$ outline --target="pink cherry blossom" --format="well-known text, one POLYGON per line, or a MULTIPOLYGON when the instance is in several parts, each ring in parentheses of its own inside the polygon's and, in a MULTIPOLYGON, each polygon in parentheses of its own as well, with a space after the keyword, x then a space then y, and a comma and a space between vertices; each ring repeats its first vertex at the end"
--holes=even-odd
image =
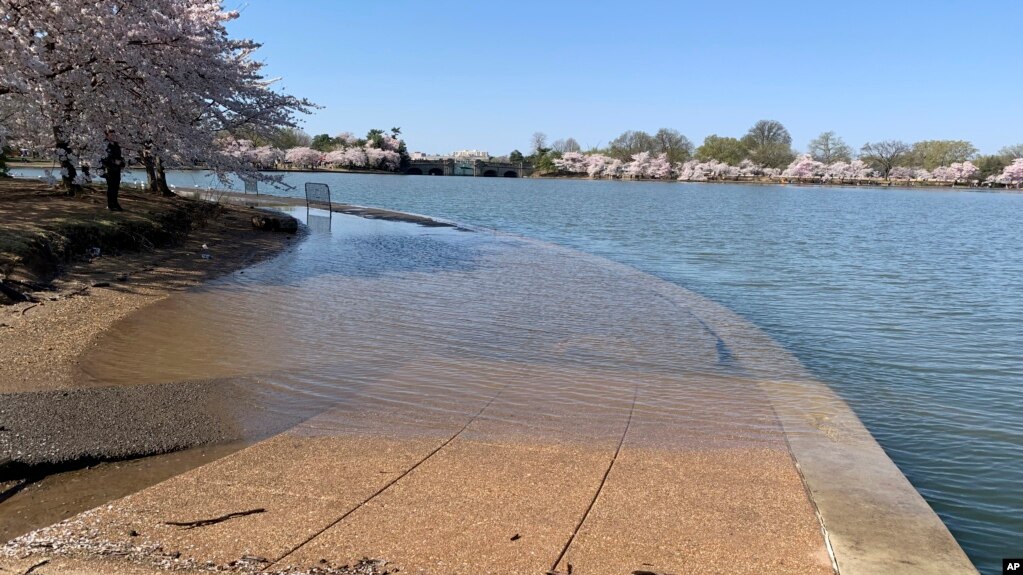
POLYGON ((297 147, 287 150, 285 157, 285 161, 292 163, 295 167, 312 167, 318 165, 324 156, 319 152, 308 147, 297 147))
POLYGON ((62 0, 58 2, 28 1, 0 3, 0 20, 6 28, 0 38, 0 114, 11 136, 24 142, 45 142, 61 151, 62 170, 70 173, 75 164, 74 155, 89 157, 102 154, 104 128, 114 127, 127 154, 145 149, 163 164, 193 165, 197 160, 220 173, 252 171, 251 156, 223 147, 220 135, 241 132, 268 137, 275 129, 295 126, 295 115, 309 110, 312 104, 272 89, 274 81, 263 76, 263 63, 253 56, 259 44, 229 37, 225 24, 238 17, 238 12, 224 11, 219 0, 153 0, 119 3, 116 10, 94 0, 62 0))
POLYGON ((824 175, 825 169, 825 165, 821 162, 815 160, 808 154, 797 157, 781 174, 783 177, 809 178, 820 177, 824 175))
POLYGON ((919 179, 917 174, 918 170, 908 167, 898 166, 893 168, 889 173, 889 178, 893 180, 904 180, 919 179))
POLYGON ((1001 174, 995 179, 1000 183, 1010 186, 1014 185, 1018 187, 1023 183, 1023 158, 1014 159, 1010 165, 1006 166, 1001 174))

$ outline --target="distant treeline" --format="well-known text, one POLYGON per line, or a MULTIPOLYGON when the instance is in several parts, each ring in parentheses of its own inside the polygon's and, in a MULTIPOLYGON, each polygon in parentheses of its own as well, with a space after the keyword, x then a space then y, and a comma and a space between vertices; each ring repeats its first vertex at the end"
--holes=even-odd
POLYGON ((1023 158, 1023 144, 1005 147, 997 154, 981 156, 971 142, 960 140, 926 140, 911 144, 896 140, 868 142, 857 153, 833 131, 824 132, 809 142, 806 154, 800 155, 793 149, 791 135, 781 123, 773 120, 760 120, 741 138, 710 135, 698 147, 678 130, 663 128, 652 134, 642 131, 628 130, 613 140, 605 147, 582 150, 575 138, 559 139, 549 144, 547 135, 538 131, 532 137, 530 155, 524 155, 516 149, 508 157, 531 162, 538 173, 586 173, 592 177, 636 177, 694 179, 712 178, 734 168, 734 176, 781 176, 786 172, 792 177, 831 179, 877 178, 934 181, 970 181, 1019 185, 1014 161, 1023 158), (565 155, 573 153, 580 154, 585 158, 565 155))

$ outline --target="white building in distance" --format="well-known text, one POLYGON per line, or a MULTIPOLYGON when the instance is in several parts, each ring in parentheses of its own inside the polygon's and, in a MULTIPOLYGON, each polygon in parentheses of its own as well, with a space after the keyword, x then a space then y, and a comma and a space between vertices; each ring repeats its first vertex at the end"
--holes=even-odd
POLYGON ((452 158, 467 159, 488 159, 490 156, 487 151, 471 150, 460 150, 452 153, 452 158))

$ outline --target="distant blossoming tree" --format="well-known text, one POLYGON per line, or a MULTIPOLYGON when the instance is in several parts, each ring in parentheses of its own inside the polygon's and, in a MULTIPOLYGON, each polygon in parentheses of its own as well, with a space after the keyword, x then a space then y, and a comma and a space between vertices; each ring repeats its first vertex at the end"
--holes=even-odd
POLYGON ((825 167, 823 181, 832 181, 837 180, 840 182, 846 180, 860 180, 875 177, 876 173, 863 160, 854 160, 850 162, 836 162, 825 167))
POLYGON ((893 167, 889 175, 889 179, 900 180, 922 179, 918 177, 918 169, 903 166, 893 167))
POLYGON ((647 171, 648 176, 657 179, 667 179, 671 178, 673 170, 667 153, 662 153, 650 160, 647 171))
POLYGON ((597 154, 590 156, 586 165, 586 172, 590 178, 598 178, 604 176, 604 174, 609 158, 601 154, 597 154))
POLYGON ((813 159, 809 154, 799 156, 788 165, 781 175, 786 177, 805 178, 810 178, 823 176, 825 167, 824 163, 813 159))
POLYGON ((401 158, 399 153, 395 151, 387 149, 381 149, 368 146, 364 149, 367 159, 367 166, 373 169, 390 170, 394 170, 398 168, 400 164, 401 158))
POLYGON ((368 163, 367 155, 364 149, 360 147, 352 147, 344 150, 340 164, 345 167, 352 168, 365 168, 368 163))
POLYGON ((642 178, 649 175, 651 155, 649 152, 641 152, 632 156, 632 161, 626 164, 624 168, 624 175, 634 178, 642 178))
POLYGON ((313 167, 321 163, 323 155, 318 151, 308 147, 297 147, 288 150, 285 156, 285 161, 291 163, 296 166, 303 167, 313 167))
POLYGON ((343 165, 345 157, 345 150, 335 150, 327 153, 323 156, 322 163, 328 165, 339 166, 343 165))
POLYGON ((282 150, 268 146, 262 146, 253 150, 252 156, 257 168, 268 168, 273 167, 284 160, 285 155, 282 150))
POLYGON ((996 181, 1007 186, 1015 186, 1020 187, 1023 182, 1023 158, 1016 158, 1010 165, 1006 166, 1001 174, 997 176, 996 181))
POLYGON ((594 158, 577 152, 565 152, 561 157, 554 160, 554 164, 557 169, 562 172, 573 173, 588 173, 588 167, 590 163, 594 158))

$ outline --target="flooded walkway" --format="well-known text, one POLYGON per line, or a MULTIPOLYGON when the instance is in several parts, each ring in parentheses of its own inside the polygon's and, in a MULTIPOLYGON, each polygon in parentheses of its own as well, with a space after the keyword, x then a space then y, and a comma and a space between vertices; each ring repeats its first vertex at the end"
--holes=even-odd
MULTIPOLYGON (((702 298, 632 269, 565 249, 495 234, 312 213, 309 240, 295 253, 156 304, 114 327, 83 364, 83 380, 94 387, 198 384, 223 391, 218 401, 245 409, 223 409, 225 427, 264 430, 260 422, 299 419, 303 422, 239 452, 15 541, 6 552, 28 566, 41 553, 63 572, 174 567, 283 572, 337 569, 368 557, 412 573, 833 573, 834 567, 812 496, 821 486, 822 470, 805 479, 795 461, 829 441, 828 454, 881 452, 847 409, 759 331, 702 298)), ((839 545, 859 546, 869 524, 838 532, 839 545)), ((846 473, 848 482, 892 473, 877 467, 846 473)))

